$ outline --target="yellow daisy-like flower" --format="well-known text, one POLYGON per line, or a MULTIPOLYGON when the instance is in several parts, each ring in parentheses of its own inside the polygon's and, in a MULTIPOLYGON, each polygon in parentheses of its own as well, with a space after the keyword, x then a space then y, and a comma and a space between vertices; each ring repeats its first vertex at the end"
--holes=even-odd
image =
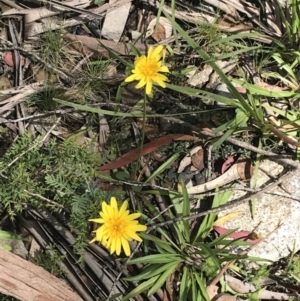
POLYGON ((138 231, 147 231, 147 226, 139 224, 139 223, 136 219, 140 217, 142 213, 129 214, 129 210, 127 210, 128 205, 128 201, 125 201, 119 210, 115 196, 110 198, 110 204, 105 203, 107 202, 102 202, 102 211, 100 211, 100 218, 94 219, 88 219, 90 221, 102 224, 98 229, 94 231, 96 234, 95 238, 90 241, 90 243, 97 241, 101 242, 110 252, 110 254, 117 253, 115 254, 120 255, 122 246, 126 256, 130 256, 131 252, 130 247, 128 242, 133 240, 142 241, 142 239, 135 233, 138 231))
POLYGON ((132 71, 133 74, 129 76, 125 79, 125 82, 131 82, 137 80, 139 81, 135 88, 138 89, 144 87, 146 84, 146 93, 147 95, 151 94, 153 82, 157 83, 159 85, 164 88, 166 87, 165 81, 169 80, 167 77, 159 72, 163 72, 168 73, 169 71, 168 67, 163 65, 164 58, 165 54, 165 51, 162 45, 160 45, 154 49, 152 46, 149 49, 147 56, 143 55, 136 58, 134 64, 134 68, 132 71))

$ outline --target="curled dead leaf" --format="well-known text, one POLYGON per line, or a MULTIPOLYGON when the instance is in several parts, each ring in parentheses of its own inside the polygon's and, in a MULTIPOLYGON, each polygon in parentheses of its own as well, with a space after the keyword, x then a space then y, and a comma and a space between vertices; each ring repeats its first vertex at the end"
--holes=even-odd
POLYGON ((165 17, 161 17, 158 19, 156 18, 152 20, 149 24, 147 29, 146 38, 147 38, 150 36, 157 42, 168 38, 171 37, 172 33, 172 25, 170 21, 166 18, 165 17))
POLYGON ((209 295, 211 301, 218 293, 218 288, 219 290, 218 286, 214 285, 208 285, 206 289, 207 291, 208 296, 209 295))
POLYGON ((201 147, 201 149, 199 149, 196 153, 192 155, 191 160, 192 165, 198 170, 200 171, 204 169, 204 151, 201 147))
POLYGON ((254 167, 249 159, 243 158, 244 159, 239 159, 237 163, 237 171, 239 175, 242 180, 246 180, 251 179, 251 178, 253 175, 254 167))

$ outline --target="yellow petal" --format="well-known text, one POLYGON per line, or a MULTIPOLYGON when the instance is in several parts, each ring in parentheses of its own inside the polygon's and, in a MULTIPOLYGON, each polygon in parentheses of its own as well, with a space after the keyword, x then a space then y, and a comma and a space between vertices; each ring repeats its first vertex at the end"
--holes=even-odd
POLYGON ((95 242, 96 240, 96 238, 95 238, 90 241, 88 242, 91 244, 95 242))
POLYGON ((135 80, 137 80, 137 74, 133 74, 129 76, 125 79, 125 82, 131 82, 135 80))
POLYGON ((105 215, 106 218, 109 217, 108 211, 107 210, 108 206, 106 202, 103 201, 102 204, 102 208, 103 216, 102 217, 104 217, 105 215))
POLYGON ((103 233, 104 235, 103 231, 103 227, 102 226, 96 230, 96 240, 98 241, 102 241, 103 237, 103 233))
POLYGON ((125 200, 122 205, 120 209, 119 214, 121 217, 126 211, 128 206, 128 202, 129 201, 125 200))
POLYGON ((151 94, 152 90, 152 80, 147 80, 146 87, 146 93, 147 95, 151 94))
POLYGON ((139 65, 140 64, 144 63, 146 60, 147 59, 145 55, 143 55, 141 56, 136 58, 134 63, 135 67, 139 65))
POLYGON ((121 252, 121 238, 117 238, 115 239, 116 241, 116 254, 119 256, 121 252))
POLYGON ((141 215, 141 213, 134 213, 129 215, 125 218, 126 220, 126 222, 128 222, 135 219, 139 218, 141 215))
POLYGON ((131 253, 131 250, 129 244, 127 239, 126 241, 126 239, 122 237, 121 239, 122 245, 124 251, 126 256, 129 257, 131 253))
MULTIPOLYGON (((160 58, 162 53, 163 47, 164 46, 160 45, 159 46, 155 48, 155 50, 151 53, 151 57, 156 57, 159 56, 160 58)), ((148 57, 150 57, 149 54, 148 57)))
POLYGON ((161 66, 159 70, 159 72, 165 72, 169 73, 170 72, 167 66, 161 66))
POLYGON ((140 81, 135 87, 137 89, 141 88, 146 85, 146 82, 144 78, 143 77, 140 81))
POLYGON ((132 240, 141 241, 143 240, 134 232, 130 232, 129 234, 128 232, 128 235, 132 240))
POLYGON ((118 208, 118 206, 117 201, 115 197, 111 197, 110 202, 111 207, 114 208, 118 208))
POLYGON ((150 46, 148 50, 148 55, 147 53, 148 58, 150 58, 152 54, 154 49, 153 46, 150 46))
POLYGON ((89 221, 97 223, 103 223, 104 222, 102 218, 99 218, 95 219, 90 219, 87 221, 89 221))
POLYGON ((111 239, 110 252, 110 254, 113 254, 116 250, 116 239, 111 239))
POLYGON ((135 225, 126 227, 126 233, 141 231, 145 231, 147 230, 147 226, 139 224, 137 225, 135 225))
POLYGON ((108 249, 110 250, 111 245, 112 241, 111 237, 109 238, 108 239, 106 242, 104 240, 105 245, 104 246, 108 249))
POLYGON ((163 88, 166 88, 165 80, 166 82, 168 79, 167 77, 161 74, 157 74, 153 79, 153 81, 154 81, 158 84, 163 88))
POLYGON ((156 80, 155 82, 160 86, 163 88, 166 88, 166 86, 165 82, 160 80, 156 80))

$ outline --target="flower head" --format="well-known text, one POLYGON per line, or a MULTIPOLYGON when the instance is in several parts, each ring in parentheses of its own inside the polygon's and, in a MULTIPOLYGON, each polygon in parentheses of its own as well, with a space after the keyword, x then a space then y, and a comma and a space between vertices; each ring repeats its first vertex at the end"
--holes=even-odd
POLYGON ((94 219, 88 219, 90 221, 102 224, 98 229, 94 231, 96 234, 95 238, 90 241, 90 243, 97 241, 101 242, 110 252, 110 254, 117 253, 115 254, 120 255, 122 246, 126 256, 130 256, 131 250, 128 242, 133 240, 142 241, 142 239, 135 233, 138 231, 146 231, 147 227, 144 225, 140 225, 136 219, 140 217, 142 213, 129 214, 129 210, 127 210, 128 205, 128 201, 125 201, 119 210, 117 202, 115 197, 111 197, 110 204, 105 203, 107 202, 102 202, 102 211, 100 211, 100 218, 94 219))
POLYGON ((163 66, 163 64, 165 53, 163 46, 160 45, 156 48, 150 47, 147 56, 143 55, 136 58, 134 64, 134 68, 132 71, 133 74, 129 76, 125 79, 125 82, 131 82, 138 79, 139 83, 136 86, 137 89, 144 87, 146 84, 146 93, 147 95, 151 93, 152 89, 153 81, 159 85, 164 88, 166 87, 165 81, 168 81, 167 77, 159 72, 165 72, 165 73, 169 72, 168 66, 163 66))

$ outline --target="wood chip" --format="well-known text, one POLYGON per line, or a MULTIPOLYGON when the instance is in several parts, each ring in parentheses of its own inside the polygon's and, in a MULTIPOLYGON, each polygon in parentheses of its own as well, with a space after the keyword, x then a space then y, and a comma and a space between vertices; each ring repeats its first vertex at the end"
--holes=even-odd
POLYGON ((82 299, 63 282, 46 271, 42 268, 15 255, 0 248, 0 268, 1 272, 0 279, 0 292, 3 294, 15 297, 22 301, 82 301, 82 299))

